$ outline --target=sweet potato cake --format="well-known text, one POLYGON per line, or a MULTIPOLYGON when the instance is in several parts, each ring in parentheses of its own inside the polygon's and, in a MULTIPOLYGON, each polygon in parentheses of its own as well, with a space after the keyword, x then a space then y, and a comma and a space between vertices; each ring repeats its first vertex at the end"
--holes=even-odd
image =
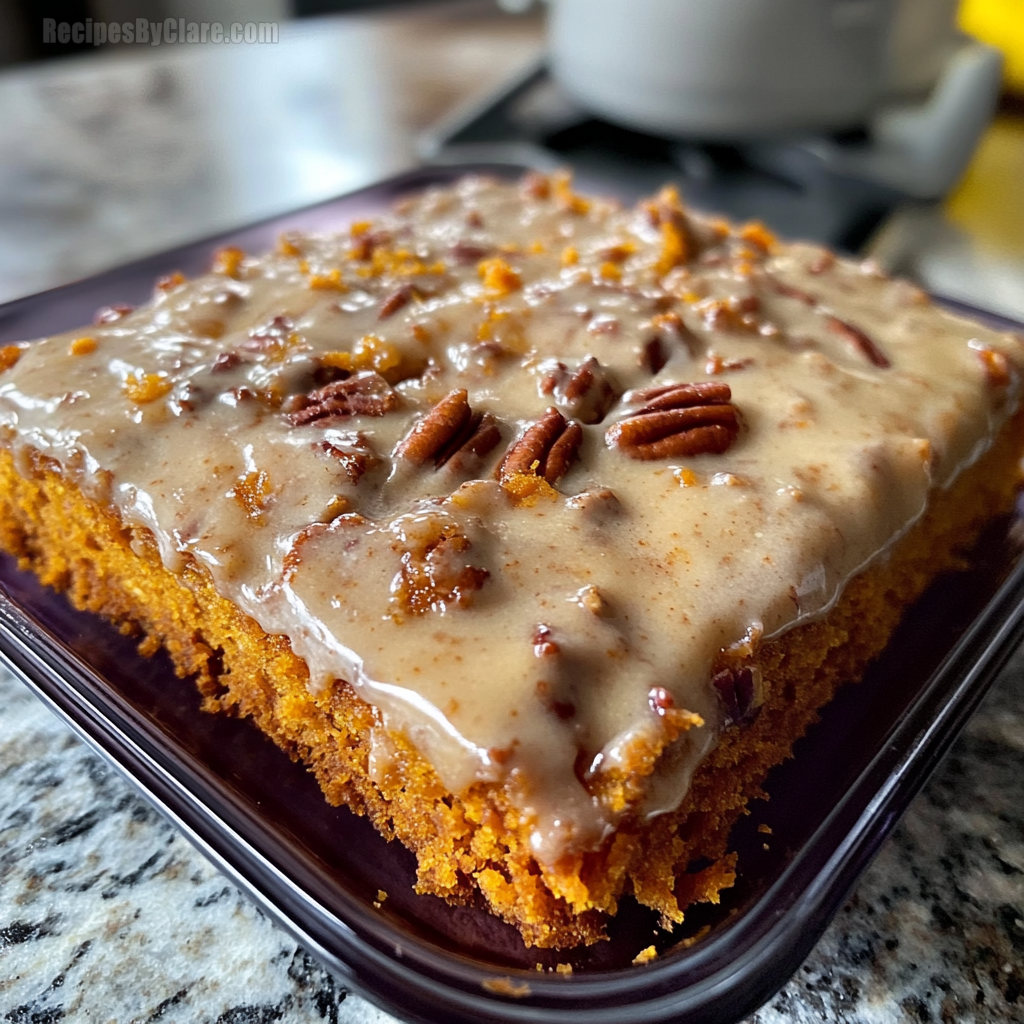
POLYGON ((904 609, 1015 494, 1023 444, 1019 377, 1024 341, 948 315, 914 287, 809 245, 781 244, 757 223, 739 227, 688 212, 670 188, 630 209, 576 194, 567 175, 531 175, 515 185, 476 177, 405 200, 392 214, 329 236, 286 235, 268 256, 223 248, 204 277, 162 279, 149 306, 102 310, 90 328, 0 349, 0 544, 76 604, 143 633, 142 651, 168 650, 180 675, 196 677, 207 710, 243 714, 314 772, 330 802, 347 804, 417 854, 419 889, 457 903, 481 901, 539 947, 595 942, 625 893, 658 910, 666 927, 734 881, 729 828, 834 692, 881 651, 904 609))

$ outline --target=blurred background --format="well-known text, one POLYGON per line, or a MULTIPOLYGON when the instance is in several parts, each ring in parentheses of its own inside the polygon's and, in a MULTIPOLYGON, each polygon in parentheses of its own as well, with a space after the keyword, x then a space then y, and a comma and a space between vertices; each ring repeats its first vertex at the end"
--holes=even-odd
POLYGON ((497 161, 544 167, 573 166, 582 186, 633 198, 671 179, 695 206, 742 218, 760 218, 784 236, 813 238, 879 261, 940 293, 1024 319, 1024 0, 560 0, 405 0, 67 0, 52 3, 0 0, 0 303, 169 247, 331 197, 422 162, 497 161), (214 42, 213 25, 235 33, 235 41, 214 42))

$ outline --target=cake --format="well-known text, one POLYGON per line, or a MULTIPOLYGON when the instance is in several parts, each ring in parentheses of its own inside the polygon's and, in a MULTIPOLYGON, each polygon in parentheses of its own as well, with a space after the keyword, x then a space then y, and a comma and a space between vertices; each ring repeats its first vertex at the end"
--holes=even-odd
POLYGON ((139 634, 142 653, 167 650, 179 675, 196 679, 205 711, 244 715, 314 773, 329 802, 348 805, 416 854, 418 891, 485 907, 518 928, 527 944, 561 948, 597 941, 627 894, 675 925, 693 902, 715 900, 736 878, 728 832, 840 684, 857 679, 935 574, 957 567, 980 527, 1013 502, 1024 444, 1019 376, 1024 340, 951 316, 915 287, 811 245, 780 243, 759 223, 736 226, 686 210, 671 187, 631 208, 576 193, 567 174, 531 175, 516 183, 473 177, 402 200, 392 213, 329 236, 285 234, 269 255, 220 249, 208 275, 161 279, 148 306, 101 309, 91 327, 0 349, 0 546, 73 602, 139 634))

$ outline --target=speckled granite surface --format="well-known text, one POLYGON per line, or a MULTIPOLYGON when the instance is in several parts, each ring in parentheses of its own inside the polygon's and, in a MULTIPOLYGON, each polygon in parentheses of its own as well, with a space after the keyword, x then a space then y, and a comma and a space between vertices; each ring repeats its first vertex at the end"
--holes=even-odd
MULTIPOLYGON (((350 993, 233 887, 16 681, 0 667, 0 1019, 25 1024, 72 1021, 241 1023, 389 1022, 393 1019, 350 993)), ((765 1024, 841 1021, 850 1024, 901 1021, 1024 1021, 1024 655, 1019 651, 924 794, 918 798, 842 912, 793 980, 750 1021, 765 1024)))

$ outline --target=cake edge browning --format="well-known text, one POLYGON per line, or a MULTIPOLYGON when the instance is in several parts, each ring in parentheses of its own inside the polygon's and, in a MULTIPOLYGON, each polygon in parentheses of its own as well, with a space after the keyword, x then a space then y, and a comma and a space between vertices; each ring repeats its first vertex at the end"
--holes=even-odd
MULTIPOLYGON (((86 497, 53 461, 37 453, 18 459, 0 446, 0 545, 46 585, 65 592, 76 608, 101 614, 127 633, 140 632, 143 655, 166 647, 179 676, 195 676, 204 710, 248 717, 286 753, 311 768, 329 802, 366 815, 388 840, 397 838, 417 855, 418 889, 456 904, 480 903, 519 929, 528 946, 566 948, 603 939, 605 922, 626 892, 660 913, 665 927, 681 922, 687 905, 712 900, 734 882, 734 856, 728 853, 729 831, 752 799, 764 797, 762 785, 769 769, 791 755, 792 747, 843 682, 857 679, 886 645, 902 614, 938 573, 957 568, 987 521, 1010 508, 1021 481, 1024 416, 1022 409, 1006 423, 991 449, 944 491, 933 491, 926 512, 893 547, 851 581, 829 613, 744 651, 742 668, 757 671, 757 707, 737 708, 737 719, 694 775, 689 792, 677 811, 622 826, 597 850, 564 858, 553 871, 540 868, 530 852, 529 832, 495 783, 478 783, 464 794, 449 794, 428 764, 400 734, 384 731, 379 715, 343 681, 319 693, 310 692, 307 667, 282 636, 270 635, 217 592, 205 568, 188 556, 180 575, 165 568, 148 530, 124 525, 115 510, 86 497), (688 873, 694 864, 711 865, 688 873)), ((626 790, 639 781, 626 771, 610 781, 626 790)), ((720 671, 736 673, 726 660, 720 671)))

